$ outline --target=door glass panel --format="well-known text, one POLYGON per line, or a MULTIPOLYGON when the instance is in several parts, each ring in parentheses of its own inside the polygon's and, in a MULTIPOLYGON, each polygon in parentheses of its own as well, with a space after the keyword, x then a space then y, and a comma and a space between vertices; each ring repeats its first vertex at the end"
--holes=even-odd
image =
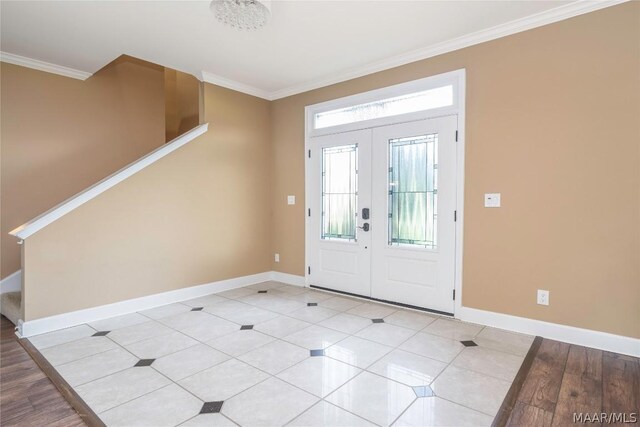
POLYGON ((409 245, 432 249, 437 249, 437 175, 438 133, 420 136, 394 139, 389 140, 389 184, 388 241, 389 245, 409 245))
POLYGON ((356 241, 357 187, 357 144, 323 148, 322 153, 322 222, 321 239, 337 239, 351 241, 356 241))

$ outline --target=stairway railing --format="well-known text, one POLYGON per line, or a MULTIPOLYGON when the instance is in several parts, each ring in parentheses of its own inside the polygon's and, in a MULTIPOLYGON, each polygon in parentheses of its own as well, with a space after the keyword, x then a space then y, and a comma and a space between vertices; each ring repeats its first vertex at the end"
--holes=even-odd
POLYGON ((21 239, 25 239, 80 206, 150 165, 193 140, 204 133, 208 130, 208 122, 196 127, 137 160, 128 165, 106 178, 92 186, 77 194, 37 217, 13 230, 9 234, 21 239))

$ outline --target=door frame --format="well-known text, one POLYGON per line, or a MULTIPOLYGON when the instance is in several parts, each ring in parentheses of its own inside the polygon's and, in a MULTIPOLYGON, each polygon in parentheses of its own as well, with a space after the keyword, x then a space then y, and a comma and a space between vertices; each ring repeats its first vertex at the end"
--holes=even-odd
POLYGON ((444 116, 457 115, 456 170, 456 209, 457 219, 455 223, 455 252, 454 289, 455 293, 454 310, 454 317, 458 317, 461 312, 463 292, 462 280, 463 262, 465 158, 465 147, 466 135, 465 131, 466 69, 452 71, 395 85, 311 105, 305 106, 305 147, 304 151, 305 181, 305 286, 309 288, 309 255, 312 236, 309 217, 310 195, 306 188, 310 181, 309 154, 311 137, 340 133, 444 116), (440 87, 446 85, 453 85, 453 105, 429 110, 345 124, 316 130, 313 126, 315 114, 345 107, 440 87))

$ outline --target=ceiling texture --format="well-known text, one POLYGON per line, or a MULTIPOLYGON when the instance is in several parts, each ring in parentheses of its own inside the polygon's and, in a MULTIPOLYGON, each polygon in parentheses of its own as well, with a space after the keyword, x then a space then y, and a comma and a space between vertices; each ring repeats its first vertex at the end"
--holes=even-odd
POLYGON ((408 1, 398 0, 376 1, 276 1, 272 2, 272 18, 266 26, 254 31, 239 31, 219 23, 212 14, 207 1, 1 1, 0 6, 0 49, 6 62, 20 63, 19 58, 40 61, 76 71, 80 77, 92 74, 120 55, 125 54, 192 74, 200 79, 269 99, 275 99, 446 52, 612 5, 621 1, 408 1))

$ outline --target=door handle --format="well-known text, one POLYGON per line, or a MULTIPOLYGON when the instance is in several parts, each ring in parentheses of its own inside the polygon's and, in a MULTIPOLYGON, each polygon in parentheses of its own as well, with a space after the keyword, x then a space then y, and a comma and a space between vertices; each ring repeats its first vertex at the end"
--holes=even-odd
POLYGON ((364 223, 363 226, 357 226, 357 228, 361 229, 366 232, 368 232, 370 228, 369 223, 364 223))

